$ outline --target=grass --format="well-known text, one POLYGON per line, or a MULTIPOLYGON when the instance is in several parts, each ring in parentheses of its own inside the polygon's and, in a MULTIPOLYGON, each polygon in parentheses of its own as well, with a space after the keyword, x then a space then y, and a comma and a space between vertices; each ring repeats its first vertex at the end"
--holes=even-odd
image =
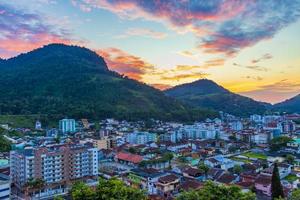
POLYGON ((293 182, 297 180, 299 178, 297 176, 293 174, 289 174, 288 176, 284 178, 286 180, 290 182, 293 182))
POLYGON ((41 118, 45 120, 42 120, 42 124, 44 127, 46 121, 48 126, 50 127, 54 127, 57 126, 58 121, 54 121, 50 119, 48 119, 46 115, 0 115, 0 124, 7 124, 11 127, 16 128, 34 128, 36 120, 41 119, 41 118))
POLYGON ((240 158, 234 157, 232 157, 229 159, 240 162, 248 163, 252 162, 248 159, 240 158))
POLYGON ((9 124, 9 126, 11 126, 15 128, 20 127, 33 128, 35 124, 35 121, 37 116, 25 115, 0 115, 0 124, 9 124))
POLYGON ((251 158, 261 159, 266 160, 267 158, 267 156, 263 154, 260 153, 248 152, 241 155, 244 156, 251 158))

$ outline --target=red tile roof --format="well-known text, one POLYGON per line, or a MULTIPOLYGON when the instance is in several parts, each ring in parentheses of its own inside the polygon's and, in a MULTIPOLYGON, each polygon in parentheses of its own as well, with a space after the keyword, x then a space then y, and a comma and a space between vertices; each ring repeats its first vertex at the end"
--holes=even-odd
POLYGON ((116 154, 116 157, 117 159, 126 161, 136 164, 140 163, 143 159, 143 157, 139 155, 122 152, 120 152, 116 154))

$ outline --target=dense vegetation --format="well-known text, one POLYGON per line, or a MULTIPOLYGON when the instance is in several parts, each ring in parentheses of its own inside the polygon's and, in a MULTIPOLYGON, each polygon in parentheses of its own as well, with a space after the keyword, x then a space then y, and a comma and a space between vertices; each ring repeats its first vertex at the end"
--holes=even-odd
POLYGON ((271 140, 270 145, 270 150, 275 152, 276 151, 280 150, 281 148, 286 147, 287 143, 292 141, 292 139, 286 136, 278 136, 280 137, 276 137, 271 140))
POLYGON ((202 188, 198 190, 193 190, 186 192, 181 193, 177 199, 178 200, 255 200, 256 198, 254 193, 250 192, 245 193, 237 186, 231 186, 219 185, 215 183, 209 181, 204 184, 203 188, 202 188))
POLYGON ((296 96, 283 102, 279 103, 274 105, 274 108, 278 110, 292 113, 299 112, 300 112, 300 94, 296 96))
POLYGON ((239 116, 248 116, 252 114, 262 114, 266 111, 269 104, 264 103, 255 101, 250 98, 246 97, 233 93, 218 85, 214 82, 210 80, 202 79, 191 83, 180 85, 165 91, 167 95, 171 96, 190 104, 190 105, 204 108, 208 108, 232 114, 239 116))
POLYGON ((279 173, 278 167, 276 162, 275 162, 272 175, 271 189, 272 195, 272 200, 276 200, 278 198, 284 198, 284 194, 283 187, 282 187, 280 178, 279 173))
POLYGON ((11 145, 10 141, 7 140, 3 135, 5 132, 5 130, 0 127, 0 152, 9 152, 11 149, 11 145))
POLYGON ((109 71, 103 58, 88 49, 75 46, 69 46, 58 44, 52 44, 25 54, 4 61, 0 63, 1 74, 0 75, 0 114, 20 115, 45 114, 56 119, 67 116, 77 118, 82 118, 99 119, 111 117, 131 120, 155 118, 165 120, 188 121, 203 119, 209 117, 216 116, 215 112, 205 109, 202 110, 188 107, 178 101, 166 96, 158 90, 146 85, 122 76, 114 72, 109 71))
POLYGON ((144 192, 138 189, 126 186, 121 180, 115 179, 114 178, 109 180, 100 179, 98 184, 96 190, 91 189, 90 187, 85 184, 81 182, 79 182, 75 183, 71 189, 71 195, 72 200, 84 200, 82 199, 91 200, 97 199, 100 200, 108 200, 106 199, 115 200, 145 200, 146 196, 144 192))

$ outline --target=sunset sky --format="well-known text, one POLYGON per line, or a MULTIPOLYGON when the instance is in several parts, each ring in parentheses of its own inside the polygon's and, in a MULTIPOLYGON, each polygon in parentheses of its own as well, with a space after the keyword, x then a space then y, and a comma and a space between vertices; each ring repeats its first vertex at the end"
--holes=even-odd
POLYGON ((162 89, 202 78, 207 78, 213 80, 224 87, 232 91, 258 100, 275 103, 291 97, 300 93, 300 0, 169 0, 8 0, 0 0, 0 58, 9 58, 50 43, 59 43, 74 44, 91 48, 104 57, 110 69, 115 70, 130 77, 162 89))

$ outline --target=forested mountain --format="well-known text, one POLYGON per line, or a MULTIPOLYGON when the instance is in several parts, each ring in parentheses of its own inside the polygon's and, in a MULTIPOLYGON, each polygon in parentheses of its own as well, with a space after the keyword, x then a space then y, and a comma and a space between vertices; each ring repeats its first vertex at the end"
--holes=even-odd
POLYGON ((186 121, 204 118, 212 115, 215 116, 215 112, 211 112, 206 110, 193 109, 170 97, 167 97, 163 92, 141 83, 134 80, 129 79, 109 70, 103 58, 98 55, 94 52, 88 49, 76 46, 71 46, 59 44, 51 44, 35 50, 4 61, 0 65, 0 114, 48 114, 57 118, 65 116, 79 118, 86 118, 97 119, 109 117, 132 120, 153 118, 167 120, 186 121))
POLYGON ((255 113, 260 114, 264 113, 267 109, 268 104, 256 101, 250 98, 246 97, 233 93, 210 80, 205 79, 201 79, 194 82, 180 85, 169 89, 165 91, 166 94, 177 99, 185 102, 193 106, 212 109, 225 112, 239 116, 248 116, 255 113))
POLYGON ((296 112, 300 112, 300 94, 292 98, 282 102, 274 105, 274 110, 278 110, 288 112, 292 112, 290 113, 296 112))

